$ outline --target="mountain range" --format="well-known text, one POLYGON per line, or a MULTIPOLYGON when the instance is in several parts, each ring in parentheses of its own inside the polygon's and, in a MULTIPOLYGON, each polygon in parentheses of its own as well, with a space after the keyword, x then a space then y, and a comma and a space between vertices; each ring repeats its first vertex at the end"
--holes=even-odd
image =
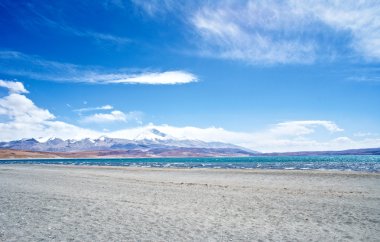
POLYGON ((178 139, 172 137, 155 129, 151 129, 140 134, 133 140, 129 139, 111 138, 103 136, 96 139, 87 138, 79 140, 69 139, 65 140, 58 138, 53 138, 43 141, 32 138, 12 141, 8 142, 0 142, 0 149, 42 152, 88 154, 95 156, 137 157, 190 156, 250 156, 259 153, 236 145, 219 142, 205 142, 200 140, 178 139))

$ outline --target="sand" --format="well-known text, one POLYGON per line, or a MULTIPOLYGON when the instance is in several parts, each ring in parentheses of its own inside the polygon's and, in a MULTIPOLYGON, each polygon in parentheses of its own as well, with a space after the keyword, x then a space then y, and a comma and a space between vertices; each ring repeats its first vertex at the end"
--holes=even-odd
POLYGON ((380 241, 380 174, 353 173, 347 172, 240 170, 197 169, 167 169, 103 167, 57 166, 51 165, 0 165, 0 241, 239 241, 380 241))

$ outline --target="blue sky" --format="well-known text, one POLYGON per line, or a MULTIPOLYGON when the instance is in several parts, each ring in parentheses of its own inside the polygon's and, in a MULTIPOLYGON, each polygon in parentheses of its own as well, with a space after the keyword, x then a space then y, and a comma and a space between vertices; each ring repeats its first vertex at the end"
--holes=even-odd
POLYGON ((10 140, 29 137, 46 138, 54 136, 64 138, 80 138, 102 136, 132 138, 140 132, 155 127, 177 138, 186 138, 235 143, 260 151, 322 150, 370 147, 380 147, 380 5, 378 1, 193 1, 150 0, 68 1, 59 0, 48 3, 41 0, 2 0, 0 4, 0 140, 10 140))

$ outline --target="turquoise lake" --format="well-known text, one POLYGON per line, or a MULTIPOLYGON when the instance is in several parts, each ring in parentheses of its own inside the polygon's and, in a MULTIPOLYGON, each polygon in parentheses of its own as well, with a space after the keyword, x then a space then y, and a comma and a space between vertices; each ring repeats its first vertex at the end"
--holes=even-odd
POLYGON ((375 172, 380 172, 380 156, 376 155, 342 155, 338 156, 260 156, 250 157, 196 158, 115 158, 93 159, 28 159, 0 160, 0 164, 48 164, 71 165, 85 165, 108 166, 154 167, 192 168, 239 169, 275 169, 298 170, 333 170, 352 171, 375 172))

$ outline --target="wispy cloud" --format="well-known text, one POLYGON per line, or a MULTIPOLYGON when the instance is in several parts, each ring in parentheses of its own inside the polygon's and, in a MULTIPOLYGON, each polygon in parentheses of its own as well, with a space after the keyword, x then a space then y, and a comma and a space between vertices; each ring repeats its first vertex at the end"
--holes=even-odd
POLYGON ((304 120, 300 121, 294 121, 282 122, 277 124, 272 128, 268 131, 273 135, 278 136, 299 136, 311 134, 315 132, 316 128, 321 127, 329 131, 330 132, 338 132, 343 131, 343 129, 339 127, 335 123, 331 121, 321 120, 304 120))
POLYGON ((67 26, 61 25, 60 28, 61 29, 67 33, 77 36, 82 37, 90 38, 96 41, 102 41, 115 44, 118 45, 123 45, 131 42, 132 41, 128 38, 110 34, 108 33, 101 33, 93 31, 87 30, 80 30, 67 26))
POLYGON ((296 2, 295 7, 301 9, 320 21, 340 31, 349 31, 353 37, 351 40, 351 47, 365 57, 370 59, 373 58, 379 60, 380 58, 380 30, 380 2, 375 0, 358 1, 352 0, 346 1, 300 1, 296 2))
POLYGON ((85 108, 75 109, 73 111, 81 113, 83 112, 87 112, 101 110, 112 110, 113 108, 113 106, 109 105, 102 105, 104 106, 96 107, 89 107, 85 108))
MULTIPOLYGON (((288 4, 281 5, 276 2, 268 2, 246 1, 244 5, 239 2, 233 2, 223 1, 211 6, 207 5, 195 12, 191 18, 191 22, 196 32, 203 41, 200 46, 202 54, 227 59, 240 60, 255 64, 290 63, 309 63, 314 61, 317 47, 311 39, 304 38, 300 40, 300 33, 297 28, 304 29, 306 24, 305 20, 307 16, 301 13, 294 14, 292 11, 286 11, 288 4)), ((308 33, 302 33, 303 36, 308 33)))
POLYGON ((378 83, 380 83, 380 67, 376 66, 366 66, 368 67, 351 68, 347 70, 345 74, 349 76, 345 79, 349 81, 359 82, 378 83))
POLYGON ((348 81, 363 82, 380 83, 380 76, 371 76, 363 75, 359 75, 357 76, 352 76, 347 78, 348 81))
POLYGON ((39 5, 34 3, 13 5, 15 3, 12 1, 4 1, 2 8, 8 9, 8 14, 14 17, 17 22, 27 30, 31 31, 35 31, 41 27, 47 27, 53 29, 62 34, 75 36, 85 38, 98 42, 114 44, 118 46, 127 44, 131 42, 129 38, 109 33, 103 33, 93 30, 85 29, 81 29, 74 27, 67 23, 61 14, 56 14, 55 10, 45 5, 39 5), (31 15, 27 18, 20 18, 19 14, 26 14, 31 15))
POLYGON ((380 17, 380 2, 375 0, 359 1, 352 0, 346 1, 295 1, 291 0, 287 1, 257 1, 253 0, 235 1, 224 0, 218 1, 197 1, 193 4, 176 5, 169 2, 168 6, 161 6, 160 1, 136 1, 135 3, 151 17, 157 17, 157 13, 169 13, 176 16, 180 16, 184 24, 188 25, 195 35, 193 39, 199 49, 196 53, 204 56, 242 61, 251 64, 266 64, 311 63, 317 61, 333 60, 337 58, 347 58, 358 57, 370 61, 378 61, 380 57, 380 17))
POLYGON ((375 137, 380 135, 378 133, 366 132, 356 132, 358 133, 354 133, 353 136, 358 137, 375 137))
POLYGON ((152 71, 147 71, 133 72, 122 69, 116 70, 109 70, 104 68, 91 66, 81 66, 68 63, 62 63, 43 59, 37 56, 26 55, 22 53, 13 51, 0 51, 0 73, 14 76, 32 78, 30 79, 67 82, 76 82, 100 84, 138 84, 161 85, 169 85, 190 83, 197 81, 197 77, 193 74, 186 71, 179 70, 158 72, 152 71))
POLYGON ((154 0, 132 0, 133 3, 144 11, 151 16, 154 16, 165 13, 165 12, 170 11, 177 9, 182 5, 183 7, 184 3, 179 3, 178 1, 168 0, 158 0, 160 1, 154 0))

